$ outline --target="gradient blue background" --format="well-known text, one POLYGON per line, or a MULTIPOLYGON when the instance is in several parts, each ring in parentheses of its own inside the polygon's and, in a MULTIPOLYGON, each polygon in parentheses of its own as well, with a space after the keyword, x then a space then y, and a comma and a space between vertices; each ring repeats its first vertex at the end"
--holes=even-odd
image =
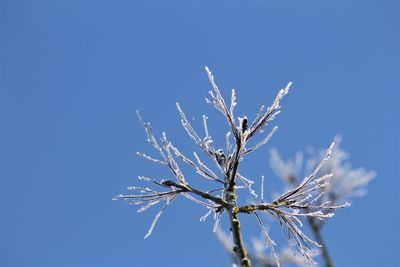
MULTIPOLYGON (((126 186, 137 184, 136 175, 166 177, 165 171, 137 157, 134 152, 141 151, 155 155, 145 141, 145 135, 135 116, 135 110, 139 109, 147 120, 151 121, 157 133, 166 130, 176 145, 188 153, 193 146, 180 125, 174 102, 179 101, 196 126, 201 127, 201 115, 206 112, 211 118, 211 125, 219 126, 224 120, 203 101, 210 87, 203 68, 206 64, 212 69, 224 94, 229 94, 231 88, 238 89, 238 116, 246 113, 253 117, 261 103, 269 105, 279 89, 289 81, 294 81, 293 89, 283 103, 283 112, 274 123, 281 126, 269 146, 276 147, 287 157, 308 146, 327 147, 336 133, 344 135, 343 148, 352 153, 352 163, 355 167, 364 166, 377 172, 379 176, 369 185, 369 194, 361 199, 355 199, 351 208, 338 213, 324 228, 327 243, 338 266, 399 266, 399 120, 399 3, 390 0, 266 1, 30 1, 2 0, 0 8, 1 26, 1 104, 0 267, 169 266, 229 266, 230 261, 213 234, 211 220, 201 224, 198 220, 205 210, 181 199, 166 211, 150 239, 142 240, 158 208, 144 214, 137 214, 135 208, 124 203, 111 201, 112 196, 126 191, 126 186)), ((279 188, 279 184, 268 168, 268 146, 243 163, 249 175, 267 175, 267 194, 279 188)), ((258 234, 256 227, 250 221, 244 228, 249 235, 258 234)), ((273 237, 282 245, 281 232, 273 231, 273 237)))

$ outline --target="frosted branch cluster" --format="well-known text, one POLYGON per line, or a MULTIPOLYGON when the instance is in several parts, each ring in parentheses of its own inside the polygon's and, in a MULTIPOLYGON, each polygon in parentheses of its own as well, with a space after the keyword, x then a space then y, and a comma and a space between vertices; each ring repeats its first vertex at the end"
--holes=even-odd
MULTIPOLYGON (((330 158, 320 169, 319 173, 322 175, 332 175, 332 179, 330 179, 328 184, 318 189, 318 193, 322 196, 315 202, 320 205, 327 202, 336 203, 342 203, 348 201, 353 197, 360 197, 367 193, 366 185, 377 175, 374 171, 369 171, 364 168, 359 168, 353 169, 348 160, 349 154, 340 147, 342 139, 340 136, 335 136, 335 142, 336 144, 333 150, 330 158)), ((324 156, 323 150, 318 150, 311 147, 308 151, 309 157, 304 164, 304 153, 299 151, 293 160, 284 161, 276 149, 271 149, 270 165, 275 174, 285 182, 288 188, 296 187, 300 183, 299 178, 302 172, 308 172, 318 164, 324 156)))
POLYGON ((245 177, 239 169, 240 163, 246 155, 255 151, 267 144, 277 130, 277 126, 271 127, 270 131, 257 142, 250 144, 253 137, 257 135, 262 135, 264 131, 280 112, 281 102, 290 89, 291 83, 279 91, 272 104, 267 108, 261 107, 256 117, 250 122, 246 115, 235 119, 236 95, 235 90, 231 91, 230 103, 226 102, 219 89, 210 70, 206 66, 206 71, 212 86, 209 97, 205 100, 221 113, 229 125, 229 131, 225 137, 226 141, 225 148, 215 148, 213 138, 207 122, 208 117, 203 114, 202 135, 192 126, 179 103, 176 104, 183 128, 202 152, 203 156, 194 152, 191 156, 185 155, 167 139, 166 133, 162 133, 159 140, 155 137, 150 123, 144 121, 138 112, 138 117, 146 131, 148 143, 157 151, 158 156, 154 157, 143 153, 138 153, 142 158, 168 168, 171 179, 155 179, 139 176, 140 180, 151 185, 151 187, 144 187, 132 186, 127 188, 134 194, 122 194, 113 198, 124 200, 129 203, 141 206, 137 212, 142 212, 160 203, 164 203, 154 219, 145 238, 151 234, 162 213, 179 195, 206 208, 206 214, 201 218, 202 222, 212 213, 214 213, 214 230, 218 228, 218 223, 225 212, 230 219, 233 238, 232 252, 241 266, 251 266, 251 260, 245 248, 240 228, 239 214, 253 214, 264 236, 265 244, 270 250, 275 265, 279 266, 283 259, 278 256, 274 249, 275 243, 269 234, 263 221, 263 214, 270 215, 280 224, 294 254, 303 256, 310 265, 316 264, 312 258, 313 248, 321 245, 303 233, 303 220, 309 218, 324 221, 333 216, 333 211, 340 208, 347 207, 347 203, 325 200, 324 196, 334 174, 326 172, 329 160, 332 154, 334 142, 327 150, 301 182, 296 183, 300 168, 297 163, 289 167, 279 156, 277 152, 271 158, 275 162, 274 170, 283 177, 292 181, 288 191, 269 203, 264 202, 263 176, 261 180, 260 200, 259 204, 243 205, 238 203, 237 189, 244 188, 253 196, 254 200, 259 199, 257 193, 252 186, 256 182, 245 177), (197 189, 191 185, 192 176, 183 173, 180 164, 185 164, 208 182, 210 186, 207 191, 197 189), (201 156, 209 157, 214 166, 207 166, 201 156))

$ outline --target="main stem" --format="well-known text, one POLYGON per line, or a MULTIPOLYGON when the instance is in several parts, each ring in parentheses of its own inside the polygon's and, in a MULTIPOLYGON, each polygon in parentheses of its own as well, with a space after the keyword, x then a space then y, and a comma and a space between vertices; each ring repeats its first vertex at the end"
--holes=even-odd
MULTIPOLYGON (((252 267, 251 262, 248 256, 246 248, 245 248, 242 236, 240 222, 238 214, 239 214, 239 209, 235 202, 235 205, 229 209, 229 216, 231 225, 231 229, 233 236, 234 247, 233 249, 242 267, 252 267)), ((235 191, 233 192, 229 192, 234 194, 235 196, 235 201, 237 197, 235 191)))
POLYGON ((242 236, 239 218, 239 208, 237 204, 237 199, 236 186, 235 181, 240 159, 240 155, 242 148, 242 143, 240 137, 237 140, 237 146, 232 168, 229 176, 230 178, 227 189, 226 196, 227 202, 231 204, 231 207, 228 209, 231 226, 231 230, 233 235, 234 248, 233 249, 242 267, 252 267, 251 262, 248 256, 246 248, 245 248, 242 236))

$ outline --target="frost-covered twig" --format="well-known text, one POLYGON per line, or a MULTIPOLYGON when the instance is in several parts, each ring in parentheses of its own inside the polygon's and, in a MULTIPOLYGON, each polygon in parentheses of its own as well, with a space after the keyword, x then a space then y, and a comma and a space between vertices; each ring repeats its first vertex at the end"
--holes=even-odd
MULTIPOLYGON (((280 90, 273 103, 267 110, 263 115, 258 115, 256 119, 253 123, 249 128, 247 136, 247 139, 251 138, 251 137, 260 132, 260 131, 268 122, 273 120, 278 113, 279 115, 280 109, 280 103, 285 95, 288 93, 290 88, 292 84, 290 81, 285 88, 280 90)), ((263 111, 263 106, 259 113, 259 114, 263 111)))
POLYGON ((139 194, 126 194, 128 195, 121 194, 114 197, 113 200, 123 200, 129 203, 129 204, 142 205, 138 210, 138 212, 144 212, 149 208, 163 201, 167 202, 157 214, 145 238, 149 237, 153 230, 156 223, 160 217, 163 211, 177 196, 181 195, 186 198, 209 209, 220 210, 222 207, 229 208, 229 204, 223 199, 210 193, 199 190, 185 184, 168 180, 162 180, 160 181, 141 176, 138 176, 140 180, 157 185, 162 188, 167 189, 167 191, 159 191, 144 187, 136 187, 132 186, 127 188, 130 190, 137 191, 139 194), (190 194, 200 197, 209 201, 208 203, 200 200, 190 194))
MULTIPOLYGON (((330 174, 334 176, 325 187, 320 188, 319 192, 324 194, 319 200, 320 203, 330 201, 332 204, 337 203, 346 202, 350 200, 350 198, 362 196, 366 194, 366 187, 371 180, 376 176, 375 172, 360 168, 355 169, 351 167, 350 163, 348 162, 349 154, 340 147, 342 137, 337 136, 333 139, 336 144, 331 156, 329 160, 324 164, 320 170, 320 175, 326 175, 330 174)), ((272 149, 270 165, 272 169, 290 188, 297 187, 299 183, 298 178, 301 174, 303 163, 304 153, 300 152, 296 153, 295 159, 284 161, 281 157, 276 149, 272 149)), ((316 168, 316 166, 324 156, 323 150, 309 149, 309 157, 306 162, 304 167, 305 171, 316 168)))
MULTIPOLYGON (((308 260, 310 264, 315 265, 315 263, 310 256, 311 250, 310 245, 319 247, 322 246, 303 233, 301 229, 303 227, 302 218, 312 218, 323 221, 335 215, 330 211, 350 206, 346 203, 339 205, 333 205, 328 201, 320 204, 316 204, 323 194, 314 194, 322 188, 328 185, 327 181, 333 175, 325 175, 317 179, 316 176, 332 154, 334 143, 332 143, 321 161, 309 176, 305 177, 299 185, 285 193, 271 203, 245 206, 239 208, 239 212, 250 213, 254 213, 257 211, 266 211, 279 221, 288 239, 289 243, 296 246, 298 251, 308 260)), ((257 215, 257 220, 261 220, 257 215)))
POLYGON ((215 82, 213 74, 211 72, 208 67, 205 67, 208 76, 213 88, 213 91, 209 91, 210 97, 211 95, 211 99, 210 101, 207 97, 206 100, 208 103, 212 103, 216 109, 220 111, 226 118, 231 128, 231 130, 234 135, 236 140, 240 138, 237 130, 233 112, 235 106, 237 105, 236 100, 235 90, 233 89, 232 88, 231 103, 229 110, 227 107, 224 99, 221 94, 219 89, 215 82))
MULTIPOLYGON (((335 140, 336 145, 332 152, 330 159, 325 162, 318 172, 325 177, 332 174, 333 178, 329 179, 329 183, 314 190, 318 197, 313 200, 313 204, 306 208, 313 210, 317 206, 322 206, 326 205, 335 206, 336 203, 343 203, 349 200, 350 197, 363 195, 366 191, 365 188, 369 181, 374 178, 375 173, 362 168, 358 169, 352 169, 350 165, 346 160, 349 154, 340 148, 341 137, 337 136, 335 140)), ((300 174, 302 167, 304 154, 301 152, 296 153, 295 159, 284 161, 280 156, 277 150, 273 149, 271 152, 271 159, 270 164, 275 173, 286 182, 288 187, 296 188, 300 182, 297 180, 300 174)), ((321 232, 324 221, 321 221, 314 217, 308 217, 307 222, 317 242, 321 245, 320 250, 326 266, 330 267, 334 266, 333 262, 324 240, 321 232)), ((324 155, 321 151, 316 153, 314 149, 311 149, 311 156, 306 163, 306 169, 316 168, 315 167, 324 155)))

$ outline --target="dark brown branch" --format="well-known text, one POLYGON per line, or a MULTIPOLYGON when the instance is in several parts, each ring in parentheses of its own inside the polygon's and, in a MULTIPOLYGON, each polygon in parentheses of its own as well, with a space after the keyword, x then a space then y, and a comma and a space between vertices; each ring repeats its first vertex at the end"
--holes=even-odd
POLYGON ((182 192, 188 192, 202 197, 202 198, 210 200, 217 204, 218 204, 228 209, 231 207, 225 200, 219 197, 214 196, 210 194, 196 189, 188 185, 179 184, 173 181, 169 180, 162 182, 162 184, 169 187, 173 187, 178 188, 182 190, 182 192))
POLYGON ((329 251, 326 246, 326 242, 325 244, 321 231, 321 228, 319 224, 317 223, 316 219, 312 217, 308 217, 308 222, 310 225, 312 231, 316 240, 322 247, 320 247, 320 251, 321 251, 324 262, 326 267, 334 267, 334 264, 329 252, 329 251))
POLYGON ((230 190, 235 187, 235 184, 236 176, 239 165, 241 155, 242 147, 242 142, 240 138, 236 140, 236 150, 234 156, 234 157, 231 162, 232 162, 233 166, 232 164, 231 171, 229 177, 229 181, 228 190, 230 190))
POLYGON ((238 212, 241 213, 249 213, 247 214, 261 210, 268 210, 275 207, 269 204, 260 204, 258 205, 249 205, 243 206, 238 208, 238 212))

